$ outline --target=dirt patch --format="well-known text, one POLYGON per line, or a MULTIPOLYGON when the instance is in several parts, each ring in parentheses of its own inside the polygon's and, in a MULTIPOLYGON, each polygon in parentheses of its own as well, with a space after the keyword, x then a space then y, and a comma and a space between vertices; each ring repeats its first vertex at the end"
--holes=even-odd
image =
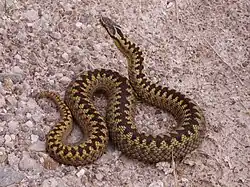
MULTIPOLYGON (((154 186, 249 186, 250 182, 249 164, 250 160, 249 134, 250 112, 250 63, 249 46, 250 42, 249 11, 250 3, 246 0, 235 1, 231 0, 211 1, 202 0, 172 1, 126 1, 118 2, 113 0, 101 1, 82 1, 78 0, 68 1, 25 1, 5 0, 0 2, 0 154, 0 186, 154 186), (105 68, 115 70, 127 76, 126 61, 116 48, 98 21, 100 14, 111 18, 121 25, 125 33, 143 49, 146 57, 145 65, 148 76, 164 85, 177 89, 196 101, 204 111, 207 124, 206 136, 200 148, 189 155, 180 164, 159 163, 155 166, 147 165, 127 158, 110 146, 106 154, 93 164, 77 168, 58 165, 49 158, 44 150, 45 135, 58 118, 58 112, 46 101, 36 102, 33 97, 38 91, 48 89, 58 92, 63 96, 65 89, 72 78, 80 72, 97 68, 105 68)), ((147 127, 151 131, 158 132, 167 116, 161 113, 156 115, 154 110, 140 105, 136 120, 140 122, 142 126, 152 121, 153 126, 147 127), (161 121, 160 126, 157 121, 161 121)))

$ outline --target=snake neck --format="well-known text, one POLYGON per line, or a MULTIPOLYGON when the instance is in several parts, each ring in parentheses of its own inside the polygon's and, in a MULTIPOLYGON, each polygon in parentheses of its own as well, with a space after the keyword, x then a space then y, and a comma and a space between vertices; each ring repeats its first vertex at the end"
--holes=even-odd
POLYGON ((117 47, 127 59, 128 61, 128 74, 131 84, 137 93, 139 97, 143 97, 143 96, 140 92, 142 84, 142 82, 146 80, 145 74, 143 69, 144 69, 143 63, 144 59, 142 52, 138 46, 136 46, 136 44, 128 40, 125 36, 120 34, 120 39, 114 38, 114 42, 117 47))
POLYGON ((119 49, 127 59, 128 61, 128 73, 131 85, 135 90, 136 91, 138 96, 142 98, 143 98, 143 93, 141 87, 142 87, 144 82, 150 82, 145 78, 145 74, 143 72, 143 64, 144 59, 142 56, 142 52, 141 52, 139 47, 134 43, 128 40, 128 39, 123 33, 120 26, 110 19, 106 17, 100 17, 100 22, 105 29, 113 40, 118 49, 119 49))

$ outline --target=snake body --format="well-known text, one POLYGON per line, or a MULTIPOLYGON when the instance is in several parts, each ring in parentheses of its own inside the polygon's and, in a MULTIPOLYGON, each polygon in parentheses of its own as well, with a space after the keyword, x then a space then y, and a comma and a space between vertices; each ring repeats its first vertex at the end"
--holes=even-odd
POLYGON ((134 43, 130 42, 122 32, 121 27, 108 18, 102 17, 100 21, 120 51, 127 57, 128 63, 128 73, 129 79, 112 70, 99 69, 83 72, 72 81, 66 90, 64 103, 56 93, 48 91, 44 91, 39 94, 40 97, 47 97, 54 101, 59 108, 61 116, 61 120, 52 128, 47 135, 46 148, 50 156, 62 164, 78 166, 92 163, 96 160, 105 152, 109 138, 111 139, 115 147, 129 157, 134 158, 147 163, 154 163, 182 158, 188 153, 197 148, 201 141, 204 134, 205 122, 203 114, 200 108, 191 100, 176 90, 152 83, 144 73, 143 63, 144 59, 140 50, 134 43), (155 136, 139 132, 136 127, 134 117, 135 100, 137 97, 146 103, 159 108, 172 114, 179 125, 167 134, 155 136), (67 136, 71 133, 73 118, 88 138, 80 143, 71 145, 66 143, 67 136), (103 117, 97 110, 93 103, 93 96, 96 91, 101 91, 105 93, 108 101, 106 117, 103 117))

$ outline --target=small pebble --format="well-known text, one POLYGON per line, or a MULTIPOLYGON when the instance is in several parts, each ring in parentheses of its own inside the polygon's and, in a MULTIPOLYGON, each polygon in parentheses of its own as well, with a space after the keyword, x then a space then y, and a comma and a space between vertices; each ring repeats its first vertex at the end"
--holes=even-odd
MULTIPOLYGON (((8 75, 6 74, 5 74, 1 74, 3 75, 3 79, 4 85, 3 83, 4 89, 9 91, 13 89, 14 83, 13 84, 15 77, 11 75, 13 74, 8 75)), ((1 77, 2 77, 0 73, 0 80, 1 82, 1 77)))
POLYGON ((55 76, 58 80, 59 79, 63 77, 64 76, 63 73, 56 73, 55 76))
POLYGON ((45 169, 52 170, 54 170, 58 168, 59 167, 59 163, 54 160, 50 157, 46 155, 45 157, 44 155, 44 164, 43 164, 45 169))
POLYGON ((10 133, 13 133, 17 131, 19 126, 19 125, 18 121, 11 121, 9 122, 8 123, 8 129, 10 133))
POLYGON ((20 61, 22 58, 19 54, 17 54, 13 57, 16 59, 20 61))
POLYGON ((4 107, 6 104, 6 102, 4 96, 3 97, 0 93, 0 108, 4 107))
POLYGON ((28 171, 32 170, 35 171, 33 170, 37 171, 41 170, 41 166, 37 163, 37 161, 30 157, 28 153, 23 153, 23 156, 20 162, 19 161, 19 166, 20 170, 24 171, 26 170, 30 170, 28 171))
POLYGON ((58 32, 54 32, 49 35, 54 39, 59 40, 61 39, 61 34, 58 32))
POLYGON ((190 181, 186 178, 181 178, 181 182, 187 185, 189 182, 190 181))
POLYGON ((4 163, 7 159, 8 157, 5 151, 5 148, 1 147, 3 148, 0 148, 0 163, 4 163))
POLYGON ((10 136, 12 140, 15 140, 16 138, 17 137, 13 134, 10 135, 10 136))
POLYGON ((39 138, 39 136, 37 135, 32 134, 31 137, 31 143, 37 142, 39 138))
POLYGON ((53 178, 48 178, 50 179, 45 179, 42 184, 41 187, 58 187, 59 186, 57 180, 53 178))
POLYGON ((18 66, 14 66, 13 69, 13 73, 16 74, 21 74, 22 75, 24 73, 22 69, 18 66))
POLYGON ((173 167, 172 169, 170 163, 166 162, 160 162, 156 164, 157 169, 158 169, 164 172, 165 175, 167 175, 171 173, 173 173, 174 169, 173 171, 173 167))
POLYGON ((25 124, 27 127, 32 128, 34 125, 32 121, 30 120, 28 120, 25 124))
MULTIPOLYGON (((4 137, 0 136, 0 146, 2 146, 3 145, 5 141, 4 137)), ((1 132, 1 131, 0 130, 0 132, 1 132)))
POLYGON ((29 109, 34 110, 36 108, 38 108, 37 102, 32 98, 31 98, 27 101, 27 105, 29 109))
POLYGON ((32 119, 37 123, 41 122, 43 117, 38 111, 36 114, 35 112, 32 116, 32 119))
POLYGON ((51 79, 48 79, 48 83, 51 85, 55 85, 55 80, 51 79))
POLYGON ((85 169, 81 169, 80 171, 76 173, 76 176, 79 177, 83 176, 85 173, 86 172, 85 169))
POLYGON ((1 122, 0 123, 0 132, 2 132, 3 131, 5 126, 6 126, 7 122, 5 121, 1 122))
POLYGON ((46 150, 46 147, 45 142, 39 141, 39 140, 35 142, 29 147, 29 151, 30 150, 38 152, 41 152, 46 150))
POLYGON ((68 53, 64 52, 62 55, 62 58, 66 61, 70 60, 69 59, 69 57, 68 53))
POLYGON ((17 105, 17 101, 15 97, 13 96, 6 96, 6 99, 8 103, 12 106, 16 106, 17 105))
POLYGON ((61 83, 65 85, 69 83, 70 81, 71 83, 71 79, 65 76, 63 77, 59 80, 60 82, 61 83))
POLYGON ((6 88, 7 86, 11 87, 9 86, 13 87, 14 84, 19 82, 23 82, 23 76, 21 74, 17 74, 11 73, 10 74, 6 74, 6 80, 4 81, 6 88))
POLYGON ((9 146, 7 145, 11 144, 11 142, 12 140, 10 135, 6 134, 4 137, 5 141, 5 145, 9 146))
POLYGON ((38 19, 39 19, 38 12, 34 10, 29 10, 24 13, 24 18, 28 19, 30 21, 34 21, 38 19))
POLYGON ((191 160, 186 159, 184 162, 186 164, 190 166, 195 166, 196 164, 197 163, 191 160))
POLYGON ((83 24, 81 22, 77 22, 76 25, 76 27, 80 28, 80 26, 81 28, 83 24))
POLYGON ((12 152, 8 154, 8 164, 13 167, 16 168, 17 168, 17 163, 21 162, 20 161, 20 158, 13 152, 12 152))
POLYGON ((99 173, 96 174, 96 179, 100 181, 103 179, 103 174, 99 173))
POLYGON ((0 167, 0 187, 4 187, 9 186, 15 184, 18 186, 18 182, 19 184, 23 179, 25 176, 25 175, 12 169, 13 168, 5 167, 0 167))
POLYGON ((164 187, 164 183, 161 181, 155 181, 151 183, 148 187, 164 187))
POLYGON ((72 10, 72 5, 68 3, 66 5, 64 2, 63 6, 66 12, 71 12, 72 10))
POLYGON ((100 44, 96 44, 95 43, 94 48, 97 52, 100 52, 102 50, 102 46, 100 44))
POLYGON ((0 34, 6 34, 6 33, 5 29, 1 28, 0 29, 0 34))

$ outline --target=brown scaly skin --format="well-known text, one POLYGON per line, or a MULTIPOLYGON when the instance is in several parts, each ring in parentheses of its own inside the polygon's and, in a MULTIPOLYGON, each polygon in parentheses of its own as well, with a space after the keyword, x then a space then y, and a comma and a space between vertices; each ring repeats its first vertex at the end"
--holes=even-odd
POLYGON ((65 105, 57 95, 51 92, 42 92, 39 96, 51 98, 59 106, 62 120, 47 134, 47 150, 54 159, 61 163, 74 166, 89 164, 99 158, 105 152, 109 136, 117 148, 129 157, 137 159, 147 163, 154 163, 162 161, 168 161, 172 159, 180 159, 193 150, 198 147, 204 135, 205 126, 205 122, 203 114, 200 109, 194 102, 175 90, 152 83, 145 75, 143 69, 143 60, 142 53, 139 48, 125 37, 121 31, 121 27, 108 18, 103 17, 99 20, 103 26, 114 41, 119 50, 128 58, 128 68, 129 80, 118 73, 110 70, 100 69, 83 73, 70 83, 65 95, 65 105), (168 134, 161 136, 154 136, 143 133, 139 133, 134 122, 134 100, 135 102, 134 90, 140 99, 149 104, 170 112, 175 118, 178 123, 177 127, 168 134), (88 139, 76 145, 67 145, 66 142, 67 135, 71 132, 72 124, 72 119, 71 112, 78 124, 87 135, 88 139), (105 91, 108 101, 106 122, 96 109, 92 101, 93 94, 100 90, 105 91))

